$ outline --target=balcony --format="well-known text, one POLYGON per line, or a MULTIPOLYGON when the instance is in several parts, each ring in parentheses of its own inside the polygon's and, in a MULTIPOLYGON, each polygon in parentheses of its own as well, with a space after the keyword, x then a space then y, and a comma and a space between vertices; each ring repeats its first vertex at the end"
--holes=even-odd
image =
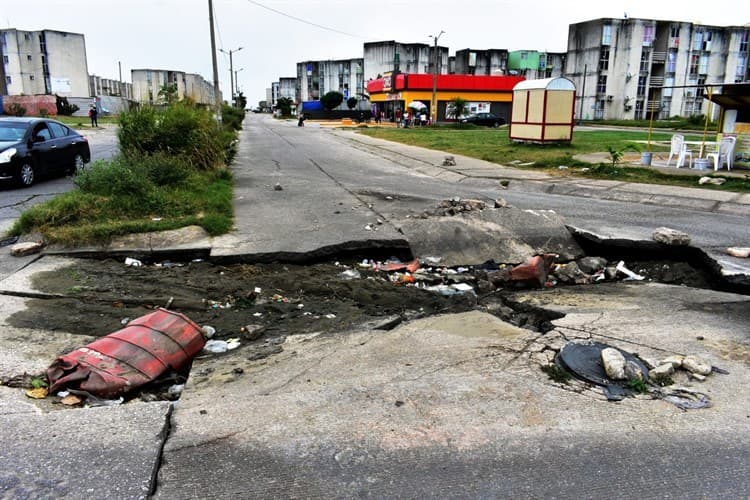
POLYGON ((662 51, 654 51, 652 54, 652 63, 655 64, 664 64, 666 61, 666 52, 662 51))
POLYGON ((650 79, 649 86, 650 88, 659 87, 663 87, 664 85, 665 78, 663 77, 652 76, 650 79))

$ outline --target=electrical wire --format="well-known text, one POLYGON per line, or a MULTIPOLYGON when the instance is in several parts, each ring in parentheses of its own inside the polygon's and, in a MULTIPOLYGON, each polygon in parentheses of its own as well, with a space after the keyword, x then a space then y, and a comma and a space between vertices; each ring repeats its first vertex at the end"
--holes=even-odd
POLYGON ((246 0, 252 4, 293 20, 328 31, 351 37, 359 39, 363 39, 363 37, 349 33, 325 26, 302 19, 286 13, 265 5, 261 3, 254 0, 246 0))

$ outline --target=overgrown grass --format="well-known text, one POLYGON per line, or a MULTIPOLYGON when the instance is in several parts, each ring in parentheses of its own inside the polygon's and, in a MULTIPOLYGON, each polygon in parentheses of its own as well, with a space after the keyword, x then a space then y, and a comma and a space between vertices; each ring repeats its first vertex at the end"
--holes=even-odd
POLYGON ((110 160, 96 162, 75 178, 76 189, 24 212, 11 229, 10 234, 41 232, 46 241, 70 246, 105 243, 122 234, 174 229, 190 225, 199 225, 212 235, 223 234, 231 229, 233 217, 232 206, 232 176, 225 166, 233 156, 236 145, 237 122, 219 130, 209 111, 184 103, 178 103, 164 109, 140 108, 120 116, 121 127, 118 133, 122 154, 110 160))
MULTIPOLYGON (((653 152, 668 152, 672 133, 652 132, 650 148, 647 148, 648 131, 601 130, 597 131, 576 131, 572 142, 568 144, 519 144, 509 140, 508 129, 465 129, 450 127, 418 127, 413 129, 387 128, 369 128, 359 133, 377 138, 454 153, 514 167, 545 171, 558 176, 582 176, 591 178, 694 187, 742 192, 750 192, 750 180, 732 177, 722 186, 710 185, 698 186, 696 176, 664 174, 655 169, 628 166, 622 164, 612 167, 611 163, 598 165, 575 159, 576 155, 606 152, 610 150, 624 151, 635 146, 640 152, 649 149, 653 152), (569 167, 560 171, 560 166, 569 167)), ((687 140, 701 141, 702 135, 686 135, 687 140)))
MULTIPOLYGON (((61 122, 75 129, 91 129, 91 121, 89 117, 85 116, 70 116, 58 115, 51 118, 61 122)), ((118 116, 106 116, 98 115, 97 120, 100 126, 105 124, 110 125, 117 124, 118 120, 118 116)))
POLYGON ((106 243, 116 236, 133 233, 174 229, 191 225, 201 226, 211 235, 223 234, 232 228, 232 174, 226 169, 193 172, 178 184, 157 185, 124 168, 113 178, 109 189, 99 189, 98 181, 109 177, 122 166, 115 162, 96 162, 82 178, 84 183, 98 186, 91 191, 79 189, 65 193, 43 204, 38 205, 23 213, 11 230, 11 235, 35 231, 42 233, 48 242, 66 245, 75 245, 89 243, 106 243), (124 190, 132 194, 124 196, 124 190))
POLYGON ((687 118, 681 117, 676 117, 666 120, 655 120, 651 122, 648 120, 601 120, 583 121, 582 125, 601 126, 618 126, 622 127, 647 128, 651 127, 658 129, 685 130, 693 130, 702 132, 704 128, 713 133, 717 130, 717 123, 710 120, 706 126, 705 115, 696 115, 687 118))

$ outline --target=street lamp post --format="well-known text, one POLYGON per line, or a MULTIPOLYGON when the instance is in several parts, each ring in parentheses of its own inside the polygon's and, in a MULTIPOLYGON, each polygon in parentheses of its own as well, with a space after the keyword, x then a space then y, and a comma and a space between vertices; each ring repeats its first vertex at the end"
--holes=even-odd
POLYGON ((437 99, 436 95, 437 89, 438 67, 438 41, 441 35, 445 33, 442 29, 437 36, 431 35, 429 36, 434 39, 434 54, 433 77, 433 83, 431 103, 430 109, 431 115, 431 123, 436 125, 437 121, 437 99))
POLYGON ((234 79, 235 83, 234 87, 236 91, 238 96, 239 96, 240 90, 238 82, 238 76, 237 78, 238 73, 244 70, 244 68, 240 68, 239 70, 235 70, 234 73, 234 79))
POLYGON ((230 106, 234 101, 234 80, 233 61, 232 54, 239 51, 243 49, 243 47, 239 47, 239 48, 232 50, 225 51, 224 49, 218 49, 222 52, 229 55, 230 63, 230 85, 231 89, 230 100, 230 106))

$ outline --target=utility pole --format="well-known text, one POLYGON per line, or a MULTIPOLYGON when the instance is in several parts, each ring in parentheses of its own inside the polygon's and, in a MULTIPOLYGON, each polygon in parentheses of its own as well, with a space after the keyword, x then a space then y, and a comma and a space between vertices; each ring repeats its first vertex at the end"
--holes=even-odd
POLYGON ((121 61, 118 61, 119 75, 119 83, 118 94, 122 97, 126 97, 123 92, 122 71, 122 66, 121 61))
POLYGON ((434 55, 433 78, 433 83, 431 103, 430 107, 431 119, 432 124, 437 124, 437 90, 438 68, 438 63, 439 59, 438 52, 438 41, 441 35, 446 32, 442 31, 436 36, 430 35, 430 37, 434 39, 434 55))
POLYGON ((231 94, 230 105, 234 105, 234 80, 233 61, 232 54, 239 51, 243 49, 243 47, 239 47, 238 49, 225 51, 224 49, 218 49, 222 52, 229 55, 230 63, 230 78, 231 94))
POLYGON ((240 90, 238 82, 238 73, 244 70, 244 68, 240 68, 239 70, 235 70, 234 73, 235 89, 238 96, 239 96, 240 90))
POLYGON ((208 0, 209 14, 211 46, 212 58, 215 102, 217 117, 220 124, 221 119, 221 101, 219 87, 218 67, 217 60, 216 51, 215 34, 213 14, 213 4, 212 0, 208 0))

